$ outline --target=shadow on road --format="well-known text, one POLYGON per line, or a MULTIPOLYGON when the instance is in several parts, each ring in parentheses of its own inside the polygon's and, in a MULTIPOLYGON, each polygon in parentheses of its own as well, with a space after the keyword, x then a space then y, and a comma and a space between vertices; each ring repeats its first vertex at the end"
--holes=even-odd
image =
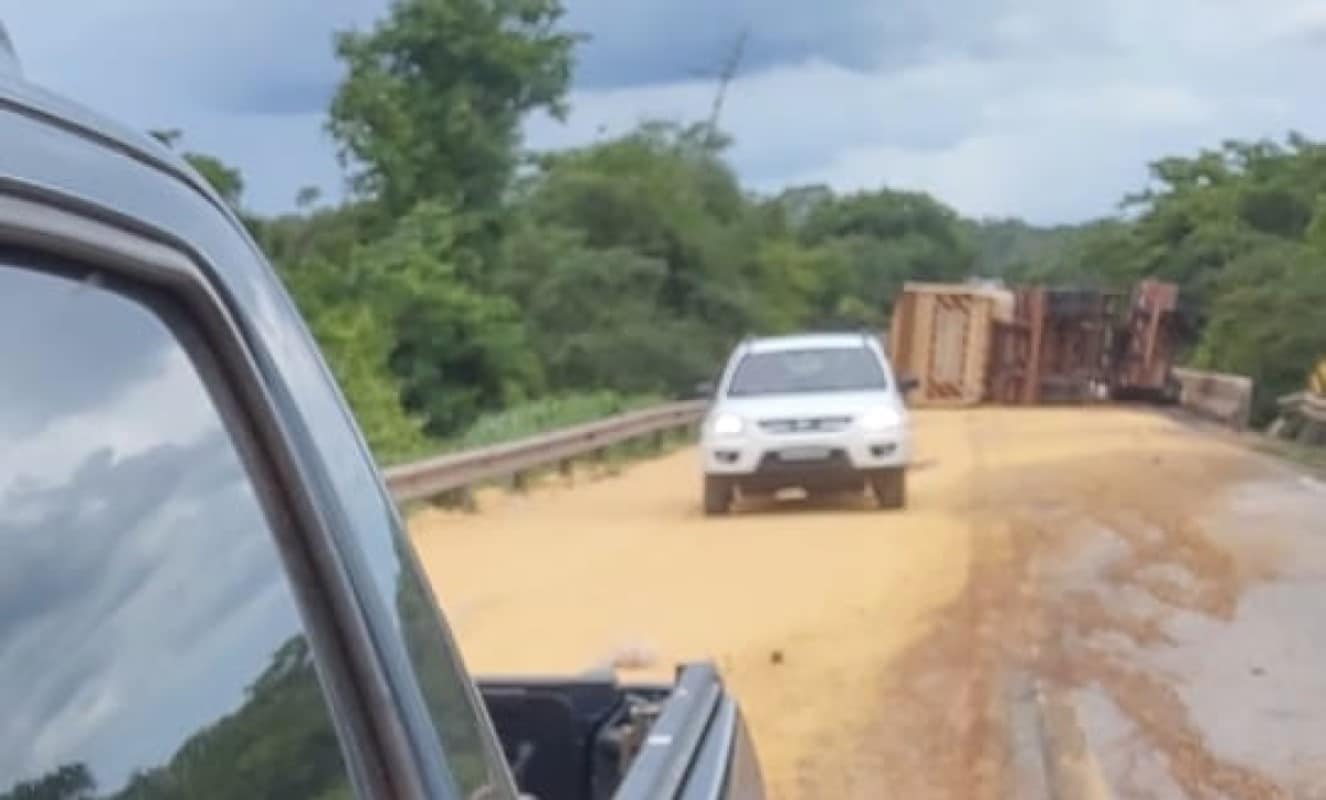
POLYGON ((791 491, 773 496, 742 496, 733 507, 733 514, 740 515, 783 514, 828 512, 849 512, 885 514, 894 513, 880 510, 873 496, 865 492, 848 492, 807 494, 800 491, 791 491))

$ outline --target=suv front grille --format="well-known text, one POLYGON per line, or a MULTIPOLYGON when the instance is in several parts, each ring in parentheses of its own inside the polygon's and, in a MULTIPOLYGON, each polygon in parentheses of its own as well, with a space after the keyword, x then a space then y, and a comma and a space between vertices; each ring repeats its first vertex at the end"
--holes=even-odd
POLYGON ((773 434, 828 433, 838 432, 847 428, 852 423, 852 418, 847 416, 835 416, 833 417, 799 418, 769 419, 760 420, 758 424, 763 431, 773 434))

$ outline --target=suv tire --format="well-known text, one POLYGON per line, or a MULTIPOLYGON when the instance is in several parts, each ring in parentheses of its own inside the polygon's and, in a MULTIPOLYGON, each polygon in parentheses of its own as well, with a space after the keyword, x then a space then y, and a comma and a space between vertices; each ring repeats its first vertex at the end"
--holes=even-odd
POLYGON ((870 482, 878 504, 881 509, 900 509, 904 507, 906 490, 905 473, 904 468, 894 468, 879 471, 872 476, 870 482))
POLYGON ((715 516, 727 514, 730 510, 733 500, 734 488, 732 482, 729 478, 705 475, 704 486, 703 509, 706 516, 715 516))

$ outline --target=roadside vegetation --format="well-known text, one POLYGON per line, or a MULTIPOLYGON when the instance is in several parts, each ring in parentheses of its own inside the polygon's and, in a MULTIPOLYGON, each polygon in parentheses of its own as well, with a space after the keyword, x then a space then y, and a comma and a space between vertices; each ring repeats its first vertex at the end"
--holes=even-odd
POLYGON ((985 234, 1004 232, 1004 239, 995 238, 1008 256, 1002 269, 1011 279, 1123 287, 1142 277, 1153 276, 1179 283, 1193 333, 1190 361, 1194 366, 1249 375, 1257 384, 1257 417, 1265 419, 1272 415, 1276 398, 1304 387, 1311 365, 1326 352, 1326 245, 1326 146, 1292 133, 1283 141, 1227 142, 1189 157, 1168 157, 1151 165, 1151 184, 1142 191, 1123 200, 1120 218, 1045 232, 1022 227, 1015 247, 1006 240, 1010 225, 984 227, 985 234))
MULTIPOLYGON (((597 398, 676 397, 713 373, 730 344, 746 333, 885 325, 892 299, 904 280, 959 280, 971 275, 1123 287, 1148 274, 1179 282, 1195 319, 1193 363, 1254 376, 1263 400, 1297 387, 1309 363, 1326 349, 1326 326, 1310 324, 1326 303, 1326 148, 1295 135, 1283 143, 1229 143, 1192 157, 1160 159, 1144 192, 1124 200, 1119 218, 1042 230, 1014 220, 968 221, 931 196, 887 189, 844 196, 820 186, 796 187, 768 197, 745 189, 724 157, 730 140, 707 124, 650 121, 623 135, 555 153, 531 153, 521 140, 521 122, 529 113, 565 114, 580 35, 563 27, 559 0, 399 0, 372 30, 342 34, 335 47, 347 73, 329 108, 328 129, 339 144, 353 189, 350 200, 329 206, 311 189, 299 192, 296 212, 272 219, 244 213, 243 176, 216 157, 188 152, 191 161, 240 212, 300 304, 379 457, 384 460, 577 422, 597 398)), ((187 135, 165 130, 160 137, 187 152, 187 135)))

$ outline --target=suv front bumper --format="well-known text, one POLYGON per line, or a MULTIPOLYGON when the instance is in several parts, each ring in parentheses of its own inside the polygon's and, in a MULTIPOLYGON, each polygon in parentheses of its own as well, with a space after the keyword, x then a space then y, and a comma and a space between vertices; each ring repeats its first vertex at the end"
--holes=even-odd
POLYGON ((871 433, 854 431, 832 434, 756 434, 740 436, 707 438, 702 444, 704 470, 707 475, 734 477, 753 476, 786 477, 788 486, 802 485, 795 480, 798 475, 808 475, 844 473, 851 475, 877 470, 905 467, 910 460, 910 438, 906 429, 894 429, 871 433), (805 458, 816 450, 823 451, 824 458, 805 458))

